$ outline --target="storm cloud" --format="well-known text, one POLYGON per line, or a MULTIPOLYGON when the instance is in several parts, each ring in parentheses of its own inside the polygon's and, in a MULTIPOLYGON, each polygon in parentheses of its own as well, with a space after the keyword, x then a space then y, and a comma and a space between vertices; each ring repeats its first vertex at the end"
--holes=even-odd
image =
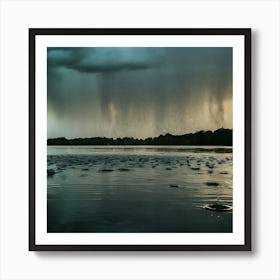
POLYGON ((141 138, 157 136, 164 133, 181 134, 202 130, 212 130, 222 127, 232 128, 232 48, 161 48, 157 47, 145 48, 119 48, 101 47, 99 48, 48 48, 47 62, 48 72, 47 82, 48 106, 48 138, 62 136, 70 138, 77 137, 93 137, 97 136, 116 137, 131 136, 141 138))

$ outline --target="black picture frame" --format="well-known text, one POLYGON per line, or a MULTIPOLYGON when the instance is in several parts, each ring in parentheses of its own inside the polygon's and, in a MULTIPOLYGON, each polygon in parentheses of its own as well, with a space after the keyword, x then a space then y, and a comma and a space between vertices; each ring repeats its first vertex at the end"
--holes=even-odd
POLYGON ((29 250, 32 251, 250 251, 251 249, 251 28, 214 28, 171 29, 167 28, 159 29, 88 29, 42 28, 31 28, 29 31, 29 250), (35 143, 35 122, 36 124, 35 114, 36 110, 35 105, 36 96, 35 87, 35 77, 36 73, 35 60, 36 47, 35 40, 37 35, 134 35, 244 35, 244 52, 245 56, 244 63, 244 75, 245 94, 244 98, 245 106, 245 129, 244 133, 245 137, 244 142, 245 151, 244 156, 245 175, 244 182, 245 186, 244 193, 245 211, 244 222, 245 220, 244 244, 240 245, 203 245, 199 244, 193 245, 133 245, 95 245, 91 244, 85 245, 40 245, 36 244, 35 203, 36 186, 35 185, 36 163, 35 158, 36 152, 35 143))

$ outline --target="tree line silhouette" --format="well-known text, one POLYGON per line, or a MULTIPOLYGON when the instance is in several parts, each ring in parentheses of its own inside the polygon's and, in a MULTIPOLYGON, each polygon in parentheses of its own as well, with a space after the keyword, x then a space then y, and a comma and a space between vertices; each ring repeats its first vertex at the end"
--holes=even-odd
POLYGON ((145 139, 136 139, 132 137, 116 138, 117 139, 112 138, 102 137, 82 138, 68 139, 64 137, 54 138, 47 140, 47 145, 215 145, 232 146, 232 129, 227 129, 221 128, 214 131, 201 131, 194 133, 190 133, 182 135, 173 135, 169 133, 154 138, 150 137, 145 139))

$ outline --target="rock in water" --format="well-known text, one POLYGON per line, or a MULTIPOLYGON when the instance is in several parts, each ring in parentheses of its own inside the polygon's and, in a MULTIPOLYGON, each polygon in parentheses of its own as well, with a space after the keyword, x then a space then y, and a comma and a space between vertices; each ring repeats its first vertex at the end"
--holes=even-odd
POLYGON ((113 172, 115 170, 109 169, 103 169, 99 170, 99 172, 113 172))
POLYGON ((206 182, 205 184, 208 186, 219 186, 219 183, 215 182, 206 182))
POLYGON ((56 172, 52 169, 47 169, 47 176, 53 176, 55 173, 56 172))
POLYGON ((168 185, 173 188, 178 188, 180 186, 178 185, 172 184, 168 185))
POLYGON ((197 171, 201 169, 198 167, 193 167, 192 166, 191 170, 197 171))

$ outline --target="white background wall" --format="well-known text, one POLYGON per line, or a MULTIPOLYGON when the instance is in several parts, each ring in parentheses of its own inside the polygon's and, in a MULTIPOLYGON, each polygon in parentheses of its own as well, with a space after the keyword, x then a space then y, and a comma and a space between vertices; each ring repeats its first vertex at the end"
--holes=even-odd
POLYGON ((280 215, 279 175, 280 171, 279 158, 279 98, 280 6, 280 1, 247 1, 146 1, 138 2, 126 1, 122 2, 112 1, 14 1, 0 0, 0 32, 1 62, 0 101, 1 125, 0 224, 0 279, 161 279, 260 279, 265 280, 280 279, 280 215), (252 89, 253 143, 252 172, 253 210, 253 252, 247 252, 36 252, 28 252, 28 31, 29 27, 86 27, 91 28, 112 27, 116 28, 127 27, 168 27, 181 28, 200 27, 204 28, 239 27, 249 27, 253 28, 252 69, 252 89))

